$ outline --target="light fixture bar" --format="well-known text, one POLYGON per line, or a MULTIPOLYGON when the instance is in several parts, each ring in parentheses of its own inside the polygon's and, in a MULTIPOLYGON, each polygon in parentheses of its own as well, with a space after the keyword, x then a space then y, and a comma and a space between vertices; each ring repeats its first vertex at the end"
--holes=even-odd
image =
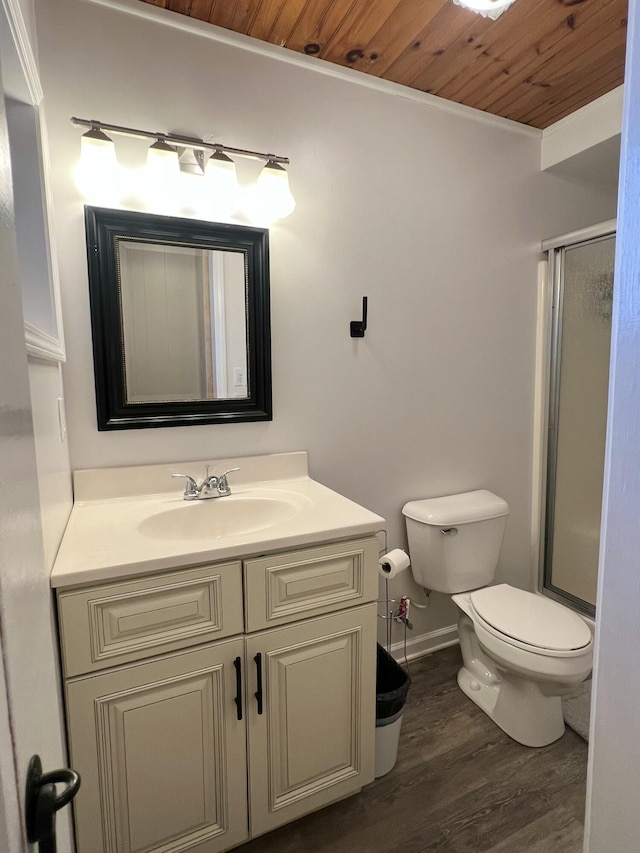
POLYGON ((232 147, 219 143, 210 143, 196 137, 185 136, 169 133, 158 133, 105 123, 98 120, 89 120, 72 116, 71 123, 76 126, 88 128, 125 136, 146 138, 155 141, 159 140, 195 150, 220 151, 251 158, 269 160, 279 164, 290 164, 289 158, 276 155, 232 147))

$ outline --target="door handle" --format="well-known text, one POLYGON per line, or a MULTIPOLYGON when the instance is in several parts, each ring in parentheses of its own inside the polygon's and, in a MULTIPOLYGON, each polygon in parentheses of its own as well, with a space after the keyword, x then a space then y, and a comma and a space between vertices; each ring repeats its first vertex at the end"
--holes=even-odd
POLYGON ((34 755, 30 761, 27 776, 25 798, 25 813, 27 838, 30 843, 38 843, 38 853, 56 853, 55 820, 56 812, 69 803, 75 796, 80 786, 80 775, 73 770, 65 768, 42 774, 42 765, 39 755, 34 755), (57 795, 56 783, 63 783, 66 787, 57 795))
POLYGON ((261 653, 257 653, 254 658, 256 664, 257 686, 257 690, 255 694, 255 697, 257 701, 257 711, 258 715, 262 715, 263 711, 263 693, 262 670, 262 657, 261 653))
POLYGON ((242 663, 242 658, 239 656, 234 659, 234 665, 236 672, 236 696, 234 700, 237 707, 237 720, 241 721, 243 717, 242 690, 242 671, 241 667, 242 663))

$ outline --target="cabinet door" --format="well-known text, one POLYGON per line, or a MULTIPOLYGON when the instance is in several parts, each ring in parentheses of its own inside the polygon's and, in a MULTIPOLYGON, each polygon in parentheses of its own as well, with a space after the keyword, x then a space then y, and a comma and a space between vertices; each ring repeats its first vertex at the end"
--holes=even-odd
POLYGON ((74 806, 78 853, 177 853, 188 850, 194 853, 218 853, 247 839, 246 755, 246 721, 237 719, 235 659, 243 654, 243 639, 237 639, 68 682, 67 705, 72 765, 81 773, 82 785, 74 806))
POLYGON ((376 606, 372 604, 284 628, 266 631, 247 638, 250 806, 251 835, 256 836, 357 791, 374 778, 376 625, 376 606), (252 693, 258 689, 258 665, 262 668, 262 714, 252 693))

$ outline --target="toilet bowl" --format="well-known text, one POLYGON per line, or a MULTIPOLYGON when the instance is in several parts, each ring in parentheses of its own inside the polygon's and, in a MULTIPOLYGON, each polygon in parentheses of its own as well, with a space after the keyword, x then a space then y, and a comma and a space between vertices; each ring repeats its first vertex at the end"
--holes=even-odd
POLYGON ((492 586, 509 508, 505 501, 489 491, 479 490, 462 494, 408 502, 404 507, 412 570, 415 581, 426 589, 450 594, 460 611, 458 627, 463 663, 458 675, 458 685, 494 722, 516 741, 531 747, 545 746, 561 737, 564 731, 561 697, 589 677, 592 665, 593 641, 589 625, 577 614, 551 599, 503 584, 492 586))
POLYGON ((458 685, 494 722, 516 741, 531 747, 545 746, 560 738, 565 731, 561 698, 589 676, 592 666, 593 640, 589 627, 577 614, 549 599, 502 584, 451 597, 460 611, 458 627, 463 663, 458 675, 458 685))

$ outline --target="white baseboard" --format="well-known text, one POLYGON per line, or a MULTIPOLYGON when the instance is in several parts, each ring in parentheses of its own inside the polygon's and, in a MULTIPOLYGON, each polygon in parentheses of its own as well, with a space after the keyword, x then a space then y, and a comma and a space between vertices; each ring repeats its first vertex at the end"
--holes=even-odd
MULTIPOLYGON (((458 636, 457 625, 453 625, 415 636, 408 636, 406 644, 407 660, 413 660, 458 643, 458 636)), ((405 660, 405 645, 404 641, 392 643, 391 654, 396 660, 405 660)))

